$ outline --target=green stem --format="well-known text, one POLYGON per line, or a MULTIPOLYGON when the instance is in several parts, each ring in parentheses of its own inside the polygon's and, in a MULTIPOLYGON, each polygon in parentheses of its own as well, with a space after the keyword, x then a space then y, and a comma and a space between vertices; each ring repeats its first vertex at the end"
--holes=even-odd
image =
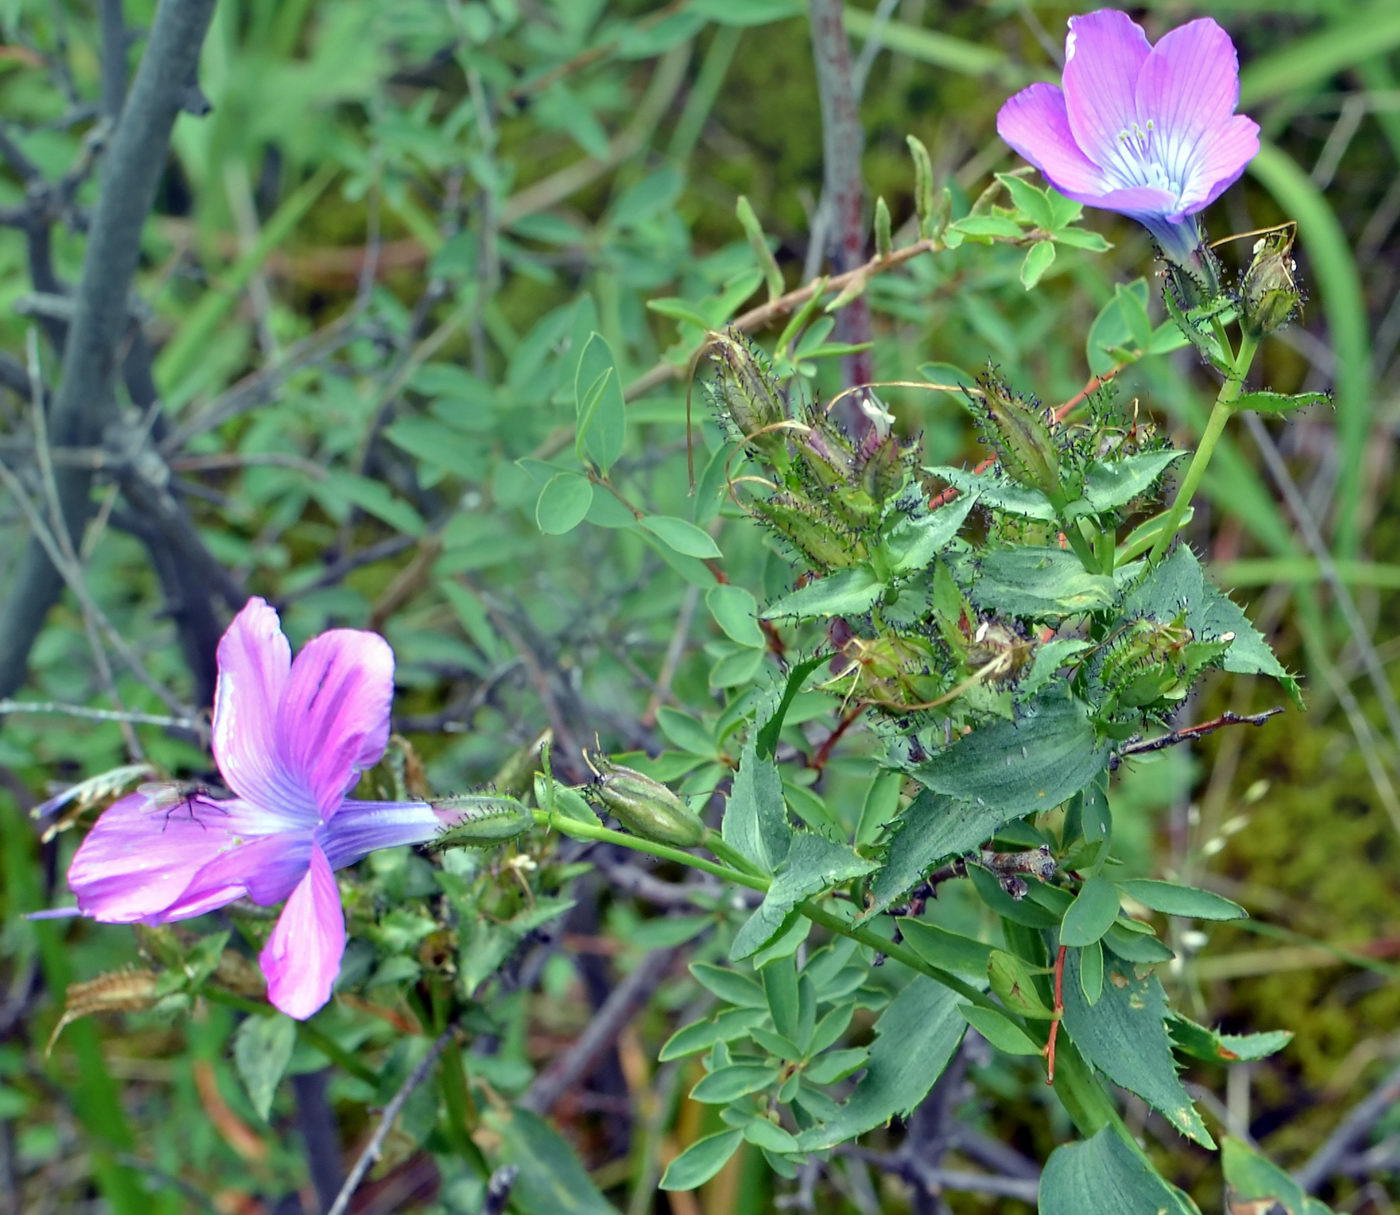
MULTIPOLYGON (((576 838, 608 843, 642 852, 711 874, 729 882, 766 893, 772 880, 757 871, 755 866, 713 831, 707 831, 704 840, 705 846, 730 862, 732 867, 716 864, 677 848, 542 810, 534 810, 535 821, 576 838)), ((835 933, 849 937, 932 979, 973 1003, 1006 1016, 1012 1015, 997 1002, 956 976, 926 962, 911 950, 884 937, 867 927, 853 925, 809 900, 805 900, 796 908, 805 917, 835 933)))
POLYGON ((1240 348, 1234 363, 1234 369, 1222 386, 1213 406, 1205 429, 1148 558, 1149 563, 1155 563, 1164 555, 1176 533, 1186 508, 1199 487, 1226 424, 1233 413, 1258 344, 1257 339, 1242 335, 1240 348))
POLYGON ((731 883, 766 892, 770 884, 767 878, 711 862, 678 848, 658 843, 560 814, 537 809, 531 812, 537 824, 555 829, 573 838, 613 844, 703 871, 731 883))

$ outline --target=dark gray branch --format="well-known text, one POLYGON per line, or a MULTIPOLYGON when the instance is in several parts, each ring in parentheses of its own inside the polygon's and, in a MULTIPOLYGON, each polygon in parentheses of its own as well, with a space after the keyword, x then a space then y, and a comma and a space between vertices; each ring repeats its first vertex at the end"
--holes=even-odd
MULTIPOLYGON (((141 233, 164 169, 172 126, 184 100, 214 8, 214 0, 160 0, 148 44, 107 157, 75 301, 74 318, 65 343, 61 381, 52 406, 49 435, 56 446, 86 446, 95 442, 115 407, 114 381, 120 356, 119 343, 128 323, 128 299, 137 263, 141 233)), ((39 541, 32 539, 20 564, 14 588, 0 612, 0 635, 5 641, 0 657, 0 695, 9 695, 23 683, 31 646, 62 589, 63 581, 39 541)), ((89 470, 65 466, 55 471, 62 520, 76 548, 92 509, 89 470)))
POLYGON ((1305 1192, 1312 1193, 1333 1173, 1351 1147, 1374 1127, 1400 1100, 1400 1067, 1396 1067, 1372 1093, 1356 1105, 1319 1149, 1295 1172, 1295 1179, 1305 1192))
MULTIPOLYGON (((844 0, 809 0, 810 27, 822 116, 824 179, 823 202, 831 217, 833 264, 837 274, 851 270, 865 262, 864 192, 861 167, 863 136, 853 78, 850 50, 843 19, 844 0)), ((871 323, 868 303, 863 293, 844 307, 837 315, 837 338, 843 342, 861 343, 871 340, 871 323)), ((869 355, 861 352, 844 360, 847 386, 866 383, 872 379, 869 355)), ((842 401, 840 419, 853 434, 870 425, 852 397, 842 401)))
POLYGON ((611 1045, 641 1007, 661 984, 676 954, 676 949, 661 949, 649 953, 627 977, 616 986, 586 1028, 569 1049, 536 1078, 520 1102, 521 1106, 541 1114, 548 1112, 568 1088, 586 1076, 597 1058, 611 1045))

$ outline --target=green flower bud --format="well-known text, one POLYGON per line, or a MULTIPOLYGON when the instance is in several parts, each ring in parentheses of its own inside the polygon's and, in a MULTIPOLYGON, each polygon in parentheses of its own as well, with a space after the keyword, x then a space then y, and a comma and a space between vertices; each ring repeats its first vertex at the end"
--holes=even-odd
POLYGON ((594 757, 590 762, 599 775, 590 791, 596 801, 615 816, 624 827, 638 836, 655 842, 684 847, 698 845, 705 834, 705 826, 689 809, 681 798, 667 786, 641 773, 599 757, 594 757))
POLYGON ((754 346, 736 330, 723 333, 711 333, 707 354, 717 371, 711 383, 711 393, 716 403, 743 436, 761 450, 779 448, 786 442, 781 430, 758 434, 787 417, 787 408, 777 382, 754 346))
POLYGON ((816 508, 789 495, 780 495, 764 500, 753 501, 751 508, 807 557, 815 567, 824 570, 846 568, 867 557, 867 548, 859 536, 839 530, 816 513, 816 508))
POLYGON ((1263 236, 1254 246, 1254 258, 1244 274, 1241 285, 1243 323, 1256 338, 1281 327, 1288 322, 1300 306, 1302 297, 1295 280, 1296 264, 1291 254, 1295 229, 1290 225, 1263 236))
POLYGON ((453 796, 429 802, 446 829, 431 843, 434 849, 445 849, 455 847, 489 847, 519 835, 534 825, 533 815, 525 806, 512 798, 487 794, 453 796))
POLYGON ((980 401, 974 399, 974 409, 983 419, 986 439, 996 451, 1004 470, 1015 480, 1031 488, 1038 489, 1053 501, 1060 502, 1064 495, 1060 469, 1060 451, 1050 431, 1046 413, 1035 404, 1012 392, 1006 381, 989 369, 976 380, 982 390, 980 401))

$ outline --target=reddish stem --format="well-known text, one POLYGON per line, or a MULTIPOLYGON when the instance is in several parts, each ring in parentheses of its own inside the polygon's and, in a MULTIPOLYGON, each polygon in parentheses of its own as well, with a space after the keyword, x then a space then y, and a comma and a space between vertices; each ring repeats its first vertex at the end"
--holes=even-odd
POLYGON ((1046 1085, 1053 1085, 1054 1079, 1057 1036, 1063 1014, 1063 977, 1067 948, 1062 944, 1058 950, 1054 971, 1054 996, 1053 1015, 1046 1048, 1047 1074, 1046 1085))

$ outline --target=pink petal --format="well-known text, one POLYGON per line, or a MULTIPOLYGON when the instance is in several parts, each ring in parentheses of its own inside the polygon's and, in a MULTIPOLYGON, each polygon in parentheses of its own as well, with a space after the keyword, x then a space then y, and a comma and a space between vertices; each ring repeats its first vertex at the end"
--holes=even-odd
POLYGON ((339 972, 345 945, 345 926, 337 885, 325 856, 318 847, 311 848, 308 873, 292 893, 260 956, 260 963, 268 982, 268 1000, 287 1015, 303 1020, 309 1018, 328 1001, 339 972))
POLYGON ((1087 157, 1104 168, 1113 164, 1117 153, 1119 134, 1137 121, 1136 87, 1138 76, 1152 49, 1141 27, 1123 13, 1113 10, 1101 10, 1070 19, 1063 82, 1069 125, 1080 148, 1087 157))
POLYGON ((1136 91, 1136 108, 1139 124, 1153 123, 1152 145, 1154 157, 1174 184, 1189 181, 1193 165, 1207 152, 1217 133, 1234 112, 1239 96, 1238 62, 1235 49, 1227 33, 1213 19, 1200 18, 1168 32, 1153 48, 1139 76, 1136 91))
POLYGON ((189 918, 223 906, 234 899, 245 897, 262 906, 270 906, 287 898, 306 874, 312 845, 311 833, 307 830, 263 836, 238 844, 209 861, 194 874, 186 887, 162 914, 163 921, 189 918))
POLYGON ((68 871, 68 881, 83 914, 105 922, 159 922, 168 906, 180 895, 197 871, 229 844, 228 825, 230 804, 196 797, 188 804, 172 808, 155 805, 150 797, 138 792, 123 798, 104 811, 75 854, 68 871))
POLYGON ((352 864, 371 852, 379 849, 425 843, 441 833, 446 821, 426 803, 369 802, 346 799, 319 834, 319 841, 333 871, 352 864))
POLYGON ((1213 132, 1186 185, 1181 200, 1182 209, 1188 213, 1203 209, 1239 178, 1246 167, 1259 151, 1258 124, 1248 117, 1235 115, 1213 132))
POLYGON ((229 787, 242 798, 271 810, 282 810, 288 818, 287 825, 314 826, 314 809, 303 785, 286 772, 280 758, 277 710, 290 675, 290 646, 282 632, 277 614, 263 599, 253 597, 237 615, 219 643, 212 744, 219 769, 229 787))
POLYGON ((1037 167, 1056 188, 1067 195, 1072 191, 1087 196, 1087 201, 1094 202, 1105 189, 1104 172, 1080 151, 1069 125, 1064 94, 1057 86, 1038 82, 1014 95, 1001 107, 997 117, 997 130, 1002 139, 1024 158, 1037 167))
POLYGON ((138 791, 107 807, 79 846, 69 870, 69 884, 84 915, 116 925, 143 920, 156 923, 221 907, 246 893, 240 882, 217 890, 207 886, 199 910, 170 910, 182 904, 183 895, 202 870, 249 838, 284 830, 284 824, 245 802, 220 800, 198 795, 174 806, 160 805, 138 791))
POLYGON ((362 770, 377 762, 387 745, 394 667, 393 653, 386 641, 374 633, 339 628, 312 639, 296 656, 277 715, 278 751, 283 769, 303 784, 323 820, 333 813, 362 770))

